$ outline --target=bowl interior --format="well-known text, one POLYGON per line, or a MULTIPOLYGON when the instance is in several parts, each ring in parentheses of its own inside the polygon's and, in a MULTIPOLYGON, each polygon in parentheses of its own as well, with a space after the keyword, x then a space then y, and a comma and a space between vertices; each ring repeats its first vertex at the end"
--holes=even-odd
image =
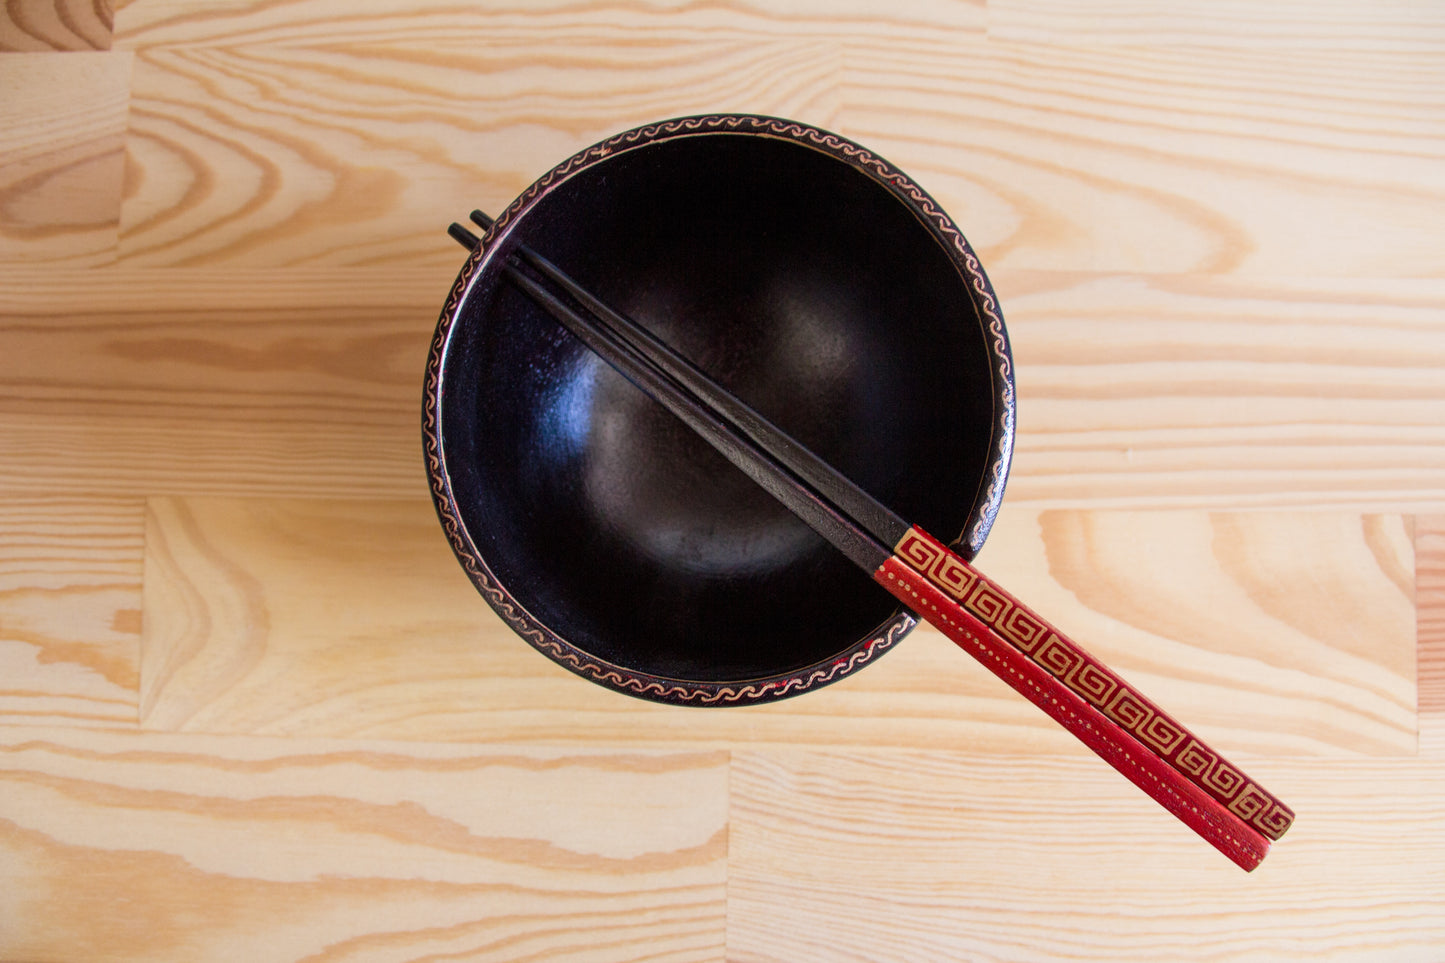
POLYGON ((442 371, 442 453, 460 518, 480 556, 515 605, 569 643, 606 662, 655 677, 713 683, 752 680, 790 672, 834 658, 874 632, 898 612, 894 599, 648 397, 598 359, 499 274, 500 257, 520 243, 546 256, 603 299, 660 336, 713 377, 902 515, 946 539, 960 535, 974 520, 997 426, 998 375, 965 278, 937 235, 906 201, 857 166, 794 141, 750 134, 716 133, 657 141, 592 162, 534 200, 500 232, 458 310, 442 371))

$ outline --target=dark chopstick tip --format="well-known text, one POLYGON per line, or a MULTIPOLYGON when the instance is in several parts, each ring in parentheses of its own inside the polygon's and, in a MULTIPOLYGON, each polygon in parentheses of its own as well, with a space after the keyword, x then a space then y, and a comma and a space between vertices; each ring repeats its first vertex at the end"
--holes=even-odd
POLYGON ((448 234, 461 245, 470 251, 474 251, 480 246, 481 240, 460 224, 454 223, 448 227, 448 234))

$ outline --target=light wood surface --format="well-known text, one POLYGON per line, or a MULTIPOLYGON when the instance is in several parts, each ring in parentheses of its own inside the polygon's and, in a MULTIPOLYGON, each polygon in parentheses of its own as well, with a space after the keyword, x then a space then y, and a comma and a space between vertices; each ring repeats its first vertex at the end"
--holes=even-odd
POLYGON ((989 35, 1000 38, 1046 43, 1147 45, 1153 47, 1345 50, 1380 52, 1439 52, 1445 49, 1445 11, 1429 0, 1324 0, 1276 0, 1268 4, 1231 0, 1202 4, 1187 0, 1151 0, 1147 2, 1076 3, 1069 0, 989 0, 989 35))
POLYGON ((144 503, 138 499, 77 500, 65 498, 10 496, 0 509, 0 607, 0 724, 17 723, 135 727, 139 710, 139 665, 142 616, 142 578, 144 554, 144 503))
MULTIPOLYGON (((476 610, 473 590, 436 531, 435 515, 425 502, 152 499, 147 514, 141 721, 143 728, 186 731, 524 741, 586 740, 607 745, 758 742, 914 747, 1069 748, 1070 738, 927 626, 875 666, 809 697, 738 712, 701 712, 613 697, 534 654, 493 614, 476 610)), ((1409 755, 1415 748, 1413 545, 1399 516, 1087 512, 1004 512, 981 560, 986 569, 1214 742, 1278 753, 1409 755), (1356 613, 1371 611, 1367 629, 1356 613)))
POLYGON ((413 0, 130 0, 20 0, 0 16, 0 961, 414 960, 1438 960, 1445 940, 1445 134, 1445 16, 1428 0, 1280 4, 1010 0, 442 3, 413 0), (978 561, 1294 806, 1300 819, 1256 873, 1241 874, 934 632, 922 628, 869 670, 800 699, 745 710, 681 710, 625 699, 559 670, 510 633, 471 587, 440 533, 423 478, 419 433, 422 368, 441 304, 463 257, 443 231, 473 207, 496 210, 569 153, 634 124, 717 109, 793 116, 864 142, 916 178, 961 223, 996 284, 1013 341, 1019 388, 1019 441, 1004 513, 978 561))
MULTIPOLYGON (((1445 476, 1444 279, 1296 278, 1261 281, 1179 274, 1125 274, 1004 270, 991 273, 1005 306, 1019 378, 1019 432, 1007 501, 1042 508, 1292 509, 1405 512, 1445 512, 1445 476)), ((129 268, 122 262, 100 272, 0 264, 0 319, 6 341, 0 368, 7 390, 0 402, 0 482, 9 490, 87 497, 91 493, 408 498, 426 497, 417 426, 422 366, 458 254, 432 240, 448 267, 129 268)), ((443 226, 459 214, 455 205, 433 215, 443 226)))
POLYGON ((734 755, 729 888, 729 955, 736 960, 850 959, 1264 960, 1303 958, 1429 960, 1438 957, 1442 929, 1438 884, 1445 848, 1433 827, 1445 813, 1445 771, 1437 759, 1390 762, 1359 758, 1328 765, 1279 761, 1269 766, 1278 790, 1305 814, 1259 869, 1246 878, 1226 863, 1202 858, 1209 850, 1145 800, 1119 797, 1112 781, 1086 758, 1052 761, 1048 780, 1068 788, 1064 795, 1034 796, 1041 773, 1031 759, 954 754, 746 751, 734 755))
POLYGON ((394 747, 384 743, 174 737, 35 728, 4 730, 0 761, 0 825, 4 826, 3 946, 6 960, 315 959, 361 961, 462 958, 510 960, 717 959, 723 946, 729 822, 727 753, 628 755, 515 749, 464 750, 435 744, 394 747))
POLYGON ((0 145, 0 257, 3 261, 91 264, 105 264, 115 259, 124 171, 130 55, 121 53, 8 53, 0 58, 0 123, 6 134, 0 145))
POLYGON ((55 0, 47 3, 18 2, 6 4, 0 12, 0 52, 38 52, 104 50, 110 47, 113 15, 110 0, 55 0))
POLYGON ((1445 732, 1445 690, 1445 516, 1423 516, 1416 520, 1417 565, 1416 570, 1417 630, 1417 705, 1421 720, 1421 751, 1433 753, 1445 749, 1445 744, 1430 742, 1431 738, 1445 732))

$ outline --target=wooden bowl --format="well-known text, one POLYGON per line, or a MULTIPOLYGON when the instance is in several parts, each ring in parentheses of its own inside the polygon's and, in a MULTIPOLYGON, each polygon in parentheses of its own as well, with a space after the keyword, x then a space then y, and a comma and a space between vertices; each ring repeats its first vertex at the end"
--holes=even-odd
POLYGON ((538 181, 501 214, 464 265, 442 314, 427 366, 423 436, 431 488, 444 529, 463 567, 498 614, 541 653, 594 682, 643 698, 688 705, 730 705, 778 699, 839 680, 876 659, 915 624, 885 591, 645 395, 581 345, 501 274, 506 255, 523 244, 552 260, 599 297, 658 334, 729 389, 913 523, 951 538, 967 557, 981 547, 1002 497, 1012 445, 1014 392, 1006 334, 994 295, 974 253, 944 212, 906 176, 850 140, 801 124, 756 116, 717 115, 674 120, 625 132, 570 158, 538 181))

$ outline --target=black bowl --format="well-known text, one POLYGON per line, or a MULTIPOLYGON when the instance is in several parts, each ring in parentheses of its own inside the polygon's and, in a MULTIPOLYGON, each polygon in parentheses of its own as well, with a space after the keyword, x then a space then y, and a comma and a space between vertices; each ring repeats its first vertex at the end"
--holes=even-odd
POLYGON ((441 317, 427 368, 423 438, 432 491, 450 543, 480 591, 515 631, 550 658, 594 682, 659 702, 720 705, 772 700, 838 680, 890 648, 915 622, 892 597, 652 400, 595 356, 502 276, 505 257, 523 244, 553 261, 606 302, 652 330, 720 382, 907 519, 975 554, 985 538, 1003 493, 1013 435, 1013 379, 1006 334, 992 291, 975 255, 942 210, 904 175, 857 144, 805 125, 764 117, 728 115, 685 118, 629 131, 573 156, 533 185, 496 220, 462 270, 441 317))

